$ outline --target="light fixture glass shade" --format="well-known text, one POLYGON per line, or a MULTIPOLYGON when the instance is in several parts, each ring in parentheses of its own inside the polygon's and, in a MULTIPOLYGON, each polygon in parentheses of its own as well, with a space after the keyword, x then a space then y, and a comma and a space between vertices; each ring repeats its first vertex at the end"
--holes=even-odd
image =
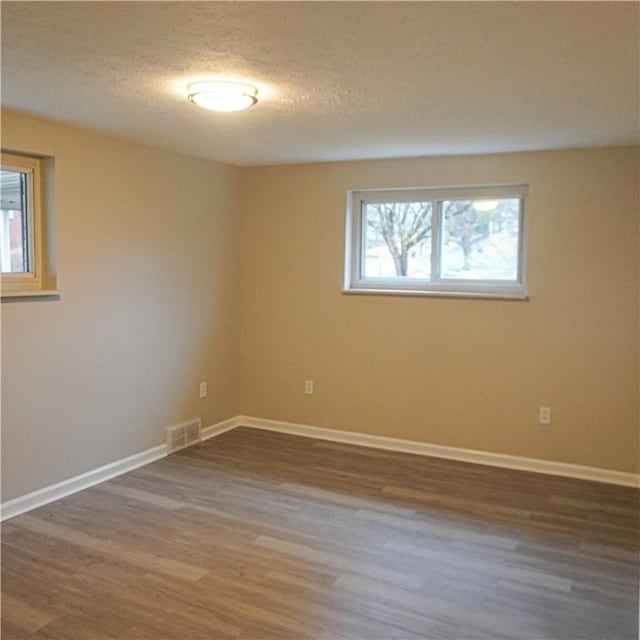
POLYGON ((498 206, 498 202, 495 200, 478 200, 473 202, 473 206, 477 211, 486 212, 490 211, 494 209, 498 206))
POLYGON ((258 90, 249 84, 220 81, 205 81, 190 84, 187 88, 188 92, 188 99, 199 106, 210 110, 226 112, 243 110, 248 108, 256 103, 258 90))

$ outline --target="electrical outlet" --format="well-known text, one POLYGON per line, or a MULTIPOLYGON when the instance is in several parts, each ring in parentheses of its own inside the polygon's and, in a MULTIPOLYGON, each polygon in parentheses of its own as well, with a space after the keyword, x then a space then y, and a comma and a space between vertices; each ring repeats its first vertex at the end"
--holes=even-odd
POLYGON ((542 406, 539 409, 539 423, 547 425, 551 423, 551 408, 542 406))
POLYGON ((202 381, 204 382, 200 382, 199 389, 199 397, 204 399, 207 395, 207 381, 202 381))
POLYGON ((305 383, 305 394, 310 395, 314 394, 314 384, 312 380, 306 380, 305 383))

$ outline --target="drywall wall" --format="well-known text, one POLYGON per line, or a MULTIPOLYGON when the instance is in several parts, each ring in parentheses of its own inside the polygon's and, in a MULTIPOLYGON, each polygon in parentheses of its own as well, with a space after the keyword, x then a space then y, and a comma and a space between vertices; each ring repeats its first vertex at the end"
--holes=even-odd
POLYGON ((243 170, 241 185, 242 239, 242 414, 253 416, 638 473, 638 148, 616 148, 483 156, 451 157, 252 168, 243 170), (515 301, 343 294, 344 219, 347 188, 463 185, 507 182, 529 184, 529 301, 515 301), (553 424, 538 425, 538 406, 552 406, 553 424), (304 394, 304 379, 315 381, 315 395, 304 394))
POLYGON ((55 158, 54 194, 59 300, 2 302, 2 501, 8 500, 162 443, 164 427, 200 415, 205 425, 241 414, 638 473, 638 148, 623 148, 467 157, 430 158, 239 169, 108 138, 86 131, 7 111, 2 114, 2 148, 55 158), (521 181, 529 184, 529 300, 525 302, 342 294, 346 189, 385 186, 427 186, 521 181), (536 422, 540 404, 553 407, 553 424, 545 427, 536 422), (208 380, 208 398, 198 399, 198 381, 208 380), (304 379, 315 381, 315 395, 304 395, 304 379), (237 219, 240 193, 242 223, 237 219))
POLYGON ((2 114, 2 148, 55 157, 55 200, 58 300, 2 302, 2 497, 5 501, 162 443, 165 427, 200 415, 205 426, 238 414, 239 329, 237 187, 238 169, 132 144, 8 111, 2 114), (198 399, 198 382, 208 380, 208 398, 198 399))

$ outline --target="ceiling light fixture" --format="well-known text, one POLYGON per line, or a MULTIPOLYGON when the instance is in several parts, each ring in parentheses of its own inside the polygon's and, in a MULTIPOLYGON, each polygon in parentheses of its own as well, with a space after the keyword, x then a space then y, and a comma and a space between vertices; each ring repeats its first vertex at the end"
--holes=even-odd
POLYGON ((189 100, 195 104, 206 109, 225 112, 237 111, 246 109, 256 104, 258 89, 248 84, 223 81, 205 81, 192 83, 187 86, 189 100))
POLYGON ((494 209, 498 206, 498 202, 494 200, 479 200, 473 202, 473 207, 478 211, 482 212, 486 212, 490 211, 494 209))

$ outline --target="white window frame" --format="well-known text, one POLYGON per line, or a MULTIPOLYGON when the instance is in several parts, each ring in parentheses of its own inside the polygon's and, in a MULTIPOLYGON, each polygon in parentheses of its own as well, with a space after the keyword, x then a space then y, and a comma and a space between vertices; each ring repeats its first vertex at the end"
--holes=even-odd
POLYGON ((526 277, 526 261, 528 227, 526 211, 527 184, 504 184, 498 185, 348 190, 347 198, 344 293, 396 294, 523 299, 527 298, 526 277), (520 199, 517 278, 513 280, 479 280, 446 279, 440 277, 440 253, 442 226, 442 201, 447 200, 489 200, 506 198, 520 199), (365 203, 398 202, 415 201, 431 202, 432 210, 431 259, 431 279, 425 279, 397 277, 377 278, 364 276, 363 260, 364 254, 364 207, 365 203))
POLYGON ((1 163, 2 169, 17 171, 26 174, 26 195, 27 255, 29 271, 20 273, 1 273, 1 280, 2 294, 39 292, 42 288, 43 247, 42 228, 41 175, 41 159, 34 157, 16 155, 2 152, 1 163))

